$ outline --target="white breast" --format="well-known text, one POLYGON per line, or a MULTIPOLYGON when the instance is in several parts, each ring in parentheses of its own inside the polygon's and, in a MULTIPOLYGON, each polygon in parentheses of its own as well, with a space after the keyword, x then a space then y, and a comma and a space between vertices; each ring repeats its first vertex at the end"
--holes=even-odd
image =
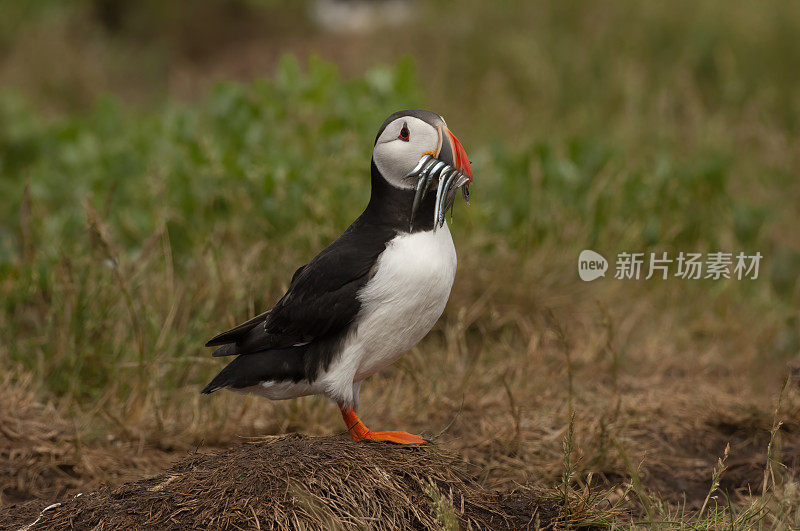
POLYGON ((430 330, 441 315, 448 300, 455 275, 457 263, 455 250, 447 224, 435 231, 399 235, 389 242, 376 263, 374 275, 358 295, 363 306, 356 318, 353 332, 348 337, 338 361, 325 376, 325 386, 332 394, 366 378, 395 361, 420 341, 430 330))
POLYGON ((392 363, 419 342, 430 330, 441 315, 448 300, 454 279, 457 263, 455 250, 449 230, 446 225, 438 230, 398 236, 390 242, 380 257, 373 277, 359 294, 362 304, 358 322, 355 343, 363 351, 354 381, 360 381, 392 363))

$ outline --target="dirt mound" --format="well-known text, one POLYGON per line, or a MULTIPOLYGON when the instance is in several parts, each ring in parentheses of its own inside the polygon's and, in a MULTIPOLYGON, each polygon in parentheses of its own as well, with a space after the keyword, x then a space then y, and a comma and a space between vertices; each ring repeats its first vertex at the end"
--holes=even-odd
POLYGON ((354 443, 344 437, 313 438, 293 435, 253 441, 217 454, 190 456, 156 477, 80 495, 41 512, 46 503, 32 502, 0 509, 0 520, 13 528, 25 526, 40 518, 30 529, 74 527, 80 529, 148 528, 153 529, 221 528, 279 529, 366 528, 386 529, 463 527, 501 529, 517 529, 553 523, 559 507, 552 499, 544 499, 533 490, 525 489, 504 493, 488 491, 480 487, 464 462, 434 447, 405 447, 373 442, 354 443))

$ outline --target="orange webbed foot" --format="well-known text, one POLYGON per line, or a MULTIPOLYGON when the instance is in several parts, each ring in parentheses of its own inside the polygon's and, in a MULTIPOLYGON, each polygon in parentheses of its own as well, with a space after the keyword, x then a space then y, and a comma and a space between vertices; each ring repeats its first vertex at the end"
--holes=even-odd
POLYGON ((369 440, 382 441, 405 445, 415 445, 428 444, 429 441, 421 437, 406 432, 394 431, 390 431, 372 432, 364 425, 355 413, 352 408, 340 403, 339 406, 351 437, 355 441, 369 440))
POLYGON ((408 445, 414 445, 429 444, 429 441, 419 436, 405 432, 399 431, 381 431, 379 432, 370 432, 360 440, 366 440, 385 441, 397 444, 408 445))

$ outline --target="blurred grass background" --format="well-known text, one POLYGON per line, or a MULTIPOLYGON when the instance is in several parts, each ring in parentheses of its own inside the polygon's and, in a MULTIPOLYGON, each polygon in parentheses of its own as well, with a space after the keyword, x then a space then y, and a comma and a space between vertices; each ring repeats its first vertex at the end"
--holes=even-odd
MULTIPOLYGON (((775 0, 714 2, 416 2, 409 22, 366 33, 328 32, 313 24, 310 4, 263 1, 98 2, 2 2, 0 8, 0 289, 0 359, 9 375, 77 421, 83 439, 115 437, 184 449, 201 440, 224 444, 240 433, 339 430, 331 407, 317 398, 274 404, 233 396, 201 400, 195 392, 222 366, 201 347, 207 337, 271 305, 285 289, 292 272, 336 236, 361 212, 368 196, 368 165, 373 135, 385 116, 397 109, 423 107, 441 113, 469 151, 476 177, 471 207, 456 207, 453 229, 461 263, 451 303, 430 338, 364 391, 365 418, 436 432, 459 414, 448 443, 490 468, 495 482, 520 479, 551 482, 562 473, 561 442, 573 413, 580 461, 572 482, 596 473, 609 485, 631 473, 610 441, 622 441, 630 451, 659 455, 659 444, 682 425, 702 439, 712 417, 764 444, 785 370, 800 354, 800 237, 797 232, 800 164, 800 4, 775 0), (746 281, 578 281, 574 262, 585 247, 612 259, 619 252, 760 251, 764 257, 758 280, 746 281)), ((797 392, 783 401, 788 425, 797 428, 797 392)), ((670 492, 659 480, 673 465, 651 471, 649 489, 670 492)), ((717 442, 700 452, 712 461, 722 450, 717 442)))

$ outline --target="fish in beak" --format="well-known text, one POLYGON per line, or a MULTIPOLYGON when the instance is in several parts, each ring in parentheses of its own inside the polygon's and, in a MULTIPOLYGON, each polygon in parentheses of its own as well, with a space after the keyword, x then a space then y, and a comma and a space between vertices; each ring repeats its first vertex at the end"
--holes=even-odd
POLYGON ((410 229, 413 230, 413 223, 420 204, 430 188, 431 182, 438 178, 434 217, 434 228, 443 226, 446 212, 450 208, 451 216, 457 190, 461 188, 465 202, 469 203, 469 186, 472 182, 473 176, 470 161, 464 148, 458 139, 445 125, 441 124, 437 128, 439 135, 439 142, 435 153, 425 153, 417 165, 407 176, 414 176, 418 178, 414 200, 412 206, 410 229))

